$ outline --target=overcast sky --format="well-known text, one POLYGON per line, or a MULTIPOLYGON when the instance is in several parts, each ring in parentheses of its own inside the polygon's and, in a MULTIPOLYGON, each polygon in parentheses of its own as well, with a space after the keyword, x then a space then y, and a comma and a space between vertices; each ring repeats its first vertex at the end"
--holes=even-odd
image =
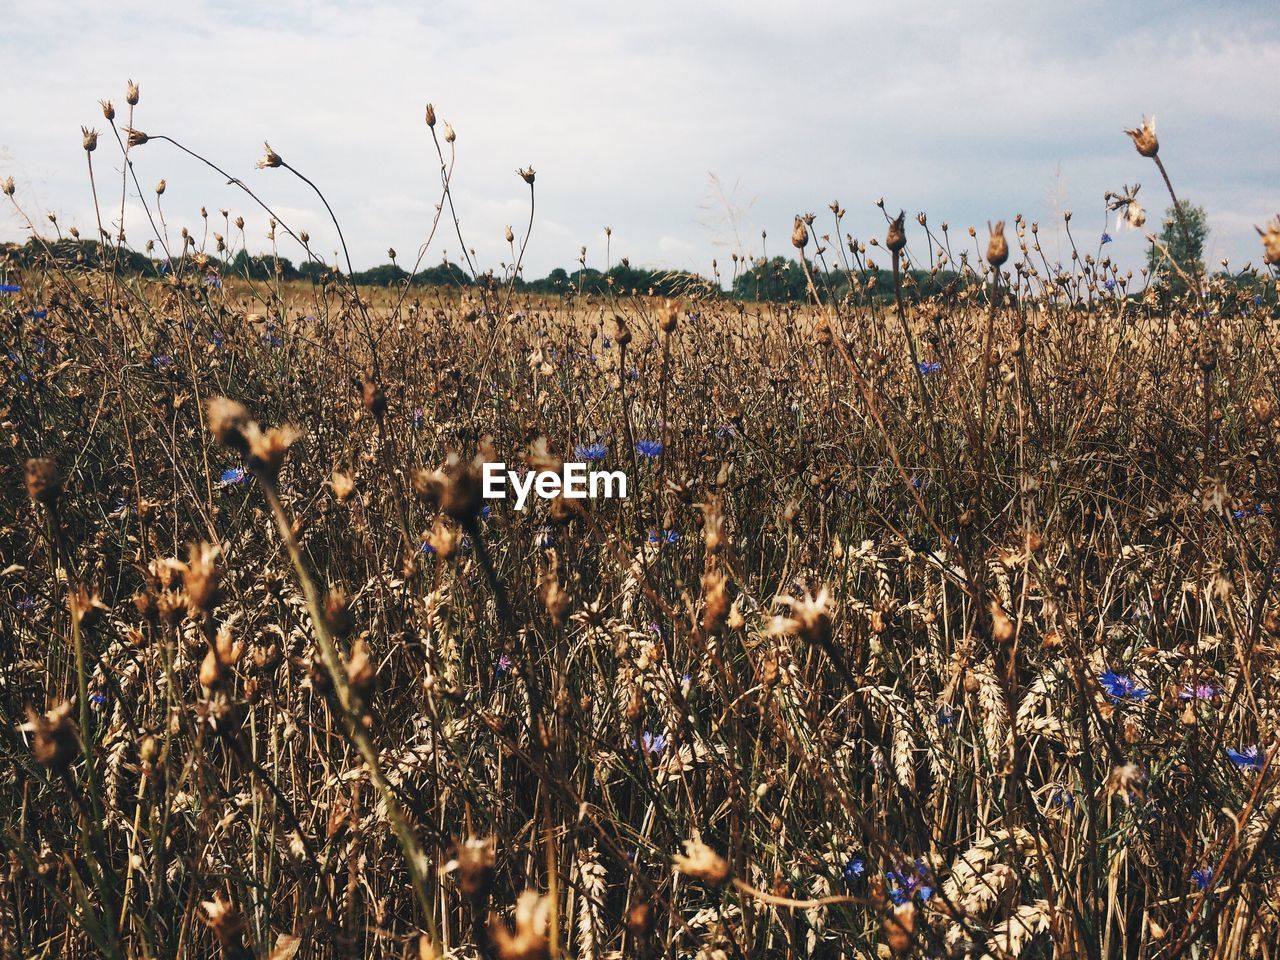
MULTIPOLYGON (((1041 222, 1044 247, 1055 256, 1055 211, 1072 210, 1076 239, 1092 250, 1104 227, 1103 192, 1137 181, 1155 224, 1168 201, 1154 167, 1136 154, 1121 129, 1154 112, 1164 158, 1180 194, 1206 206, 1211 228, 1209 261, 1260 259, 1254 227, 1280 211, 1280 30, 1274 1, 1250 3, 825 3, 692 0, 635 4, 285 0, 165 3, 46 1, 9 6, 0 38, 0 176, 15 176, 18 202, 47 229, 47 211, 92 237, 95 228, 79 125, 105 131, 95 159, 107 220, 119 219, 120 158, 97 103, 112 98, 123 120, 125 79, 142 85, 135 126, 178 139, 244 180, 331 260, 337 239, 312 194, 283 170, 254 170, 264 140, 325 190, 340 219, 357 269, 385 261, 389 245, 408 261, 425 239, 439 194, 439 168, 422 115, 427 100, 457 129, 455 198, 465 238, 485 267, 508 259, 503 233, 509 223, 520 236, 528 216, 528 189, 514 171, 531 163, 537 170, 537 215, 524 271, 530 278, 575 263, 583 245, 591 266, 605 266, 604 226, 612 227, 612 259, 708 272, 715 257, 727 279, 731 250, 758 257, 764 229, 769 253, 786 253, 792 215, 813 210, 829 230, 828 203, 838 198, 848 210, 846 230, 861 238, 884 235, 877 199, 959 229, 1021 214, 1041 222)), ((199 206, 245 214, 250 249, 266 249, 264 213, 210 171, 161 142, 135 150, 135 167, 149 204, 157 179, 168 180, 162 208, 174 236, 183 225, 201 237, 199 206)), ((150 234, 133 186, 125 221, 129 241, 140 248, 150 234)), ((451 228, 438 232, 425 261, 456 260, 461 247, 451 228)), ((1142 236, 1129 232, 1107 250, 1135 269, 1142 259, 1142 236)), ((26 225, 6 203, 0 210, 0 239, 24 239, 26 225)), ((917 227, 907 236, 921 256, 917 227)))

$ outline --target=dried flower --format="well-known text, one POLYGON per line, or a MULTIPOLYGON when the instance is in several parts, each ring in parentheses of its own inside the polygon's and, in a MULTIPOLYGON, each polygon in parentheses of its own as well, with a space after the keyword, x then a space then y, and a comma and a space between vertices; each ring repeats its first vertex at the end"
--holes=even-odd
POLYGON ((71 702, 62 702, 42 714, 30 708, 27 710, 29 721, 22 729, 33 734, 32 745, 33 754, 37 762, 45 767, 58 772, 65 772, 79 755, 80 745, 77 728, 71 717, 71 702))
POLYGON ((906 246, 905 227, 905 211, 900 211, 899 215, 891 222, 886 238, 885 245, 892 253, 898 253, 906 246))
POLYGON ((808 229, 803 218, 797 215, 794 221, 792 237, 792 246, 799 250, 803 250, 807 244, 809 239, 809 234, 808 229))
POLYGON ((127 143, 129 147, 140 146, 148 142, 149 136, 143 131, 130 127, 126 127, 125 130, 127 138, 127 143))
POLYGON ((1151 118, 1143 117, 1141 126, 1137 128, 1126 129, 1125 133, 1131 138, 1139 154, 1148 158, 1153 158, 1157 156, 1159 148, 1159 144, 1155 128, 1155 119, 1154 114, 1151 118))
POLYGON ((550 945, 547 936, 551 903, 550 899, 527 889, 518 898, 515 911, 513 932, 495 918, 490 921, 490 935, 498 957, 502 960, 550 960, 550 945))
POLYGON ((994 227, 989 224, 990 236, 986 258, 989 264, 998 269, 1007 261, 1009 254, 1008 244, 1004 234, 1005 223, 1002 219, 996 223, 994 227))
POLYGON ((1268 223, 1265 231, 1261 228, 1255 228, 1261 237, 1264 250, 1264 262, 1269 265, 1280 266, 1280 215, 1274 221, 1268 223))
POLYGON ((531 165, 525 168, 517 170, 518 175, 523 179, 525 183, 530 185, 534 184, 536 175, 534 168, 531 165))
POLYGON ((700 880, 710 886, 717 887, 724 885, 731 878, 731 868, 723 858, 699 839, 683 840, 683 853, 674 855, 673 860, 676 869, 682 874, 700 880))
POLYGON ((45 457, 28 458, 25 467, 25 476, 28 495, 31 499, 48 507, 55 506, 62 492, 62 480, 55 460, 45 457))
POLYGON ((434 128, 437 119, 435 110, 433 104, 427 103, 425 110, 425 119, 426 125, 430 128, 434 128))
POLYGON ((264 155, 255 165, 257 169, 277 168, 283 165, 283 159, 271 148, 270 144, 264 142, 264 155))
POLYGON ((90 153, 96 150, 98 138, 98 131, 82 126, 82 144, 85 151, 90 153))
POLYGON ((131 106, 135 106, 138 104, 140 91, 137 83, 131 79, 127 81, 126 92, 126 102, 131 106))

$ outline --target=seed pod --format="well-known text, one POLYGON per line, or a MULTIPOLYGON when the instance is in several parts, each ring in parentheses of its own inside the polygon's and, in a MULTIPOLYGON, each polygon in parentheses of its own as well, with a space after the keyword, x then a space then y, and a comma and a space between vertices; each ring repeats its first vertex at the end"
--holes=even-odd
POLYGON ((47 456, 27 459, 25 470, 27 493, 31 499, 48 507, 54 507, 62 494, 62 480, 55 461, 47 456))
POLYGON ((1159 148, 1159 143, 1156 134, 1154 117, 1148 118, 1144 116, 1140 128, 1126 129, 1125 133, 1130 136, 1139 154, 1148 158, 1153 158, 1157 156, 1159 148))
POLYGON ((803 250, 807 244, 809 239, 809 233, 806 225, 802 217, 796 216, 794 221, 792 237, 792 245, 799 250, 803 250))
POLYGON ((1005 221, 997 221, 994 227, 989 224, 990 236, 987 254, 987 260, 990 265, 998 269, 1007 261, 1009 253, 1008 244, 1004 234, 1005 221))
POLYGON ((60 773, 66 771, 79 755, 80 747, 77 727, 71 718, 71 702, 63 702, 42 714, 31 708, 27 710, 29 722, 26 726, 33 735, 32 744, 33 755, 39 764, 60 773))
POLYGON ((893 253, 899 253, 906 245, 905 230, 905 211, 901 211, 899 215, 890 224, 885 243, 886 247, 893 253))

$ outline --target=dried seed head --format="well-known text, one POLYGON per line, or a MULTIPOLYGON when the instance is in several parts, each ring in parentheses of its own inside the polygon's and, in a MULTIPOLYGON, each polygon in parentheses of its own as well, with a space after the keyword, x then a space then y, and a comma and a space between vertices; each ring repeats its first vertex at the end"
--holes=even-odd
POLYGON ((242 404, 222 396, 215 396, 207 401, 206 412, 208 427, 212 436, 220 443, 242 453, 248 453, 248 440, 245 432, 250 422, 247 410, 242 404))
POLYGON ((427 103, 425 110, 425 119, 426 125, 430 128, 434 128, 437 119, 435 110, 433 104, 427 103))
POLYGON ((231 951, 244 951, 243 935, 246 925, 244 918, 240 911, 219 891, 215 893, 213 900, 203 902, 201 906, 204 912, 202 919, 209 927, 225 956, 240 955, 231 951))
POLYGON ((22 729, 32 734, 32 748, 34 757, 39 764, 57 772, 65 772, 79 755, 80 747, 77 728, 71 717, 71 702, 62 702, 42 714, 30 708, 27 709, 29 721, 22 729))
POLYGON ((809 233, 807 227, 803 218, 797 215, 794 220, 793 231, 791 240, 794 247, 799 250, 803 250, 807 244, 809 239, 809 233))
POLYGON ((562 584, 558 575, 559 561, 555 550, 547 550, 548 566, 541 576, 539 587, 540 597, 548 614, 554 625, 563 626, 566 621, 571 602, 569 594, 562 584))
POLYGON ((341 504, 345 504, 354 491, 354 479, 350 476, 335 469, 331 476, 330 483, 335 499, 341 504))
POLYGON ((166 180, 162 178, 158 182, 155 189, 156 196, 162 196, 165 192, 167 185, 166 180))
POLYGON ((339 587, 329 589, 325 597, 323 606, 325 622, 329 629, 334 635, 344 639, 349 636, 354 626, 354 620, 350 610, 350 599, 344 590, 339 587))
POLYGON ((90 629, 101 621, 102 617, 109 609, 96 591, 90 592, 85 586, 78 584, 69 594, 69 606, 72 615, 82 628, 90 629))
POLYGON ((523 179, 525 183, 531 185, 535 183, 536 173, 532 165, 525 168, 517 170, 518 175, 523 179))
POLYGON ((551 953, 547 935, 551 903, 550 899, 530 890, 526 890, 519 895, 515 909, 514 932, 494 917, 490 922, 490 934, 493 945, 500 960, 549 960, 551 953))
POLYGON ((1015 635, 1015 627, 1012 621, 998 601, 992 600, 989 606, 991 620, 992 638, 997 643, 1003 645, 1012 641, 1015 635))
POLYGON ((505 230, 505 241, 509 244, 513 243, 514 239, 514 233, 512 227, 508 225, 505 230))
POLYGON ((108 121, 113 121, 115 117, 115 109, 112 102, 109 100, 102 100, 100 103, 104 117, 108 121))
POLYGON ((367 378, 363 383, 363 402, 366 409, 373 415, 376 420, 381 421, 387 408, 387 402, 385 394, 381 386, 375 381, 367 378))
POLYGON ((798 636, 807 643, 823 646, 829 644, 832 634, 832 623, 830 597, 827 587, 823 587, 816 593, 808 592, 800 599, 784 596, 779 597, 775 601, 790 608, 790 616, 776 616, 769 622, 768 633, 772 636, 798 636))
POLYGON ((1145 211, 1141 203, 1135 200, 1128 203, 1125 207, 1125 219, 1131 228, 1139 229, 1144 226, 1147 219, 1145 211))
POLYGON ((1280 215, 1275 220, 1269 223, 1265 231, 1261 228, 1256 228, 1262 240, 1264 251, 1264 262, 1269 265, 1280 266, 1280 215))
POLYGON ((727 590, 727 576, 717 569, 709 569, 704 574, 701 581, 704 601, 703 628, 709 633, 715 633, 724 626, 730 608, 727 590))
POLYGON ((131 79, 127 81, 126 92, 126 102, 131 106, 135 106, 139 101, 139 86, 131 79))
POLYGON ((249 422, 245 432, 248 442, 247 465, 262 477, 273 483, 278 475, 288 449, 301 436, 293 426, 285 425, 262 431, 256 422, 249 422))
POLYGON ((1148 118, 1144 116, 1140 128, 1126 129, 1125 133, 1130 136, 1138 152, 1144 157, 1153 158, 1157 156, 1159 148, 1159 144, 1155 128, 1155 117, 1148 118))
POLYGON ((376 689, 377 678, 375 666, 367 643, 362 639, 358 639, 352 643, 351 652, 346 667, 348 685, 362 706, 366 705, 371 701, 376 689))
POLYGON ((444 873, 457 873, 459 889, 473 904, 481 904, 488 898, 494 877, 496 858, 496 837, 490 837, 485 839, 469 838, 455 845, 454 857, 444 866, 444 873))
POLYGON ((127 143, 129 147, 140 146, 148 142, 149 136, 144 132, 131 127, 126 127, 125 130, 127 137, 127 143))
POLYGON ((445 142, 451 144, 456 141, 456 134, 450 123, 446 121, 444 124, 444 136, 445 142))
POLYGON ((891 914, 886 914, 883 925, 890 950, 896 955, 903 956, 910 952, 914 940, 916 915, 915 903, 909 900, 896 906, 891 914))
POLYGON ((1005 221, 997 221, 994 227, 989 224, 990 237, 986 256, 989 264, 997 269, 1007 261, 1009 253, 1008 244, 1004 234, 1005 221))
POLYGON ((275 168, 282 166, 283 162, 282 158, 271 148, 270 144, 264 142, 264 155, 256 164, 256 168, 260 169, 275 168))
POLYGON ((96 130, 82 126, 82 142, 84 150, 91 153, 97 149, 98 133, 96 130))
POLYGON ((55 506, 62 492, 62 480, 55 461, 45 456, 27 459, 25 467, 26 488, 30 498, 49 507, 55 506))
POLYGON ((643 940, 651 936, 655 925, 655 917, 653 908, 650 903, 641 901, 634 903, 629 907, 626 918, 627 929, 638 940, 643 940))
POLYGON ((8 176, 2 181, 0 181, 0 192, 7 196, 12 197, 15 192, 15 183, 12 176, 8 176))
POLYGON ((890 224, 886 238, 885 245, 892 253, 899 253, 906 245, 905 231, 905 211, 900 211, 899 215, 890 224))
POLYGON ((691 839, 683 842, 683 853, 674 855, 673 861, 677 870, 684 875, 700 880, 710 886, 717 887, 724 885, 731 878, 731 868, 723 858, 699 839, 691 839))
POLYGON ((679 320, 679 313, 678 304, 674 301, 668 298, 665 302, 659 316, 659 326, 662 331, 669 334, 677 328, 679 320))

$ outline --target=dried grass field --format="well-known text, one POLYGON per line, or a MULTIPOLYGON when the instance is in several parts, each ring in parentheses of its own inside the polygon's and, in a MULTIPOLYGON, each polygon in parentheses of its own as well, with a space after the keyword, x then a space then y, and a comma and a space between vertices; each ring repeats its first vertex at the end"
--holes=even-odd
MULTIPOLYGON (((1279 631, 1277 224, 1264 228, 1257 270, 1159 276, 1121 272, 1103 250, 1083 249, 1054 270, 1026 219, 967 232, 887 214, 884 236, 845 241, 840 209, 795 221, 792 249, 808 283, 808 302, 760 303, 709 295, 652 298, 634 290, 530 292, 508 275, 480 274, 464 287, 351 285, 347 263, 308 282, 234 275, 227 265, 241 238, 228 215, 210 215, 205 236, 174 233, 158 218, 76 243, 23 206, 22 184, 6 180, 3 200, 31 220, 32 242, 9 251, 0 310, 6 357, 0 367, 0 957, 836 958, 841 957, 1271 958, 1280 954, 1279 631), (480 496, 483 463, 550 469, 581 460, 627 473, 626 500, 534 499, 525 510, 480 496), (151 239, 150 271, 123 267, 151 239), (946 280, 926 293, 920 270, 946 280)), ((178 163, 181 143, 133 129, 134 91, 84 143, 104 226, 126 183, 107 182, 103 152, 178 163)), ((451 139, 439 123, 441 228, 451 230, 451 139)), ((1157 186, 1165 178, 1153 129, 1131 134, 1157 186)), ((270 149, 261 163, 281 176, 303 175, 270 149)), ((1119 193, 1113 209, 1134 221, 1136 198, 1119 193)), ((310 249, 282 220, 275 239, 310 249)))

